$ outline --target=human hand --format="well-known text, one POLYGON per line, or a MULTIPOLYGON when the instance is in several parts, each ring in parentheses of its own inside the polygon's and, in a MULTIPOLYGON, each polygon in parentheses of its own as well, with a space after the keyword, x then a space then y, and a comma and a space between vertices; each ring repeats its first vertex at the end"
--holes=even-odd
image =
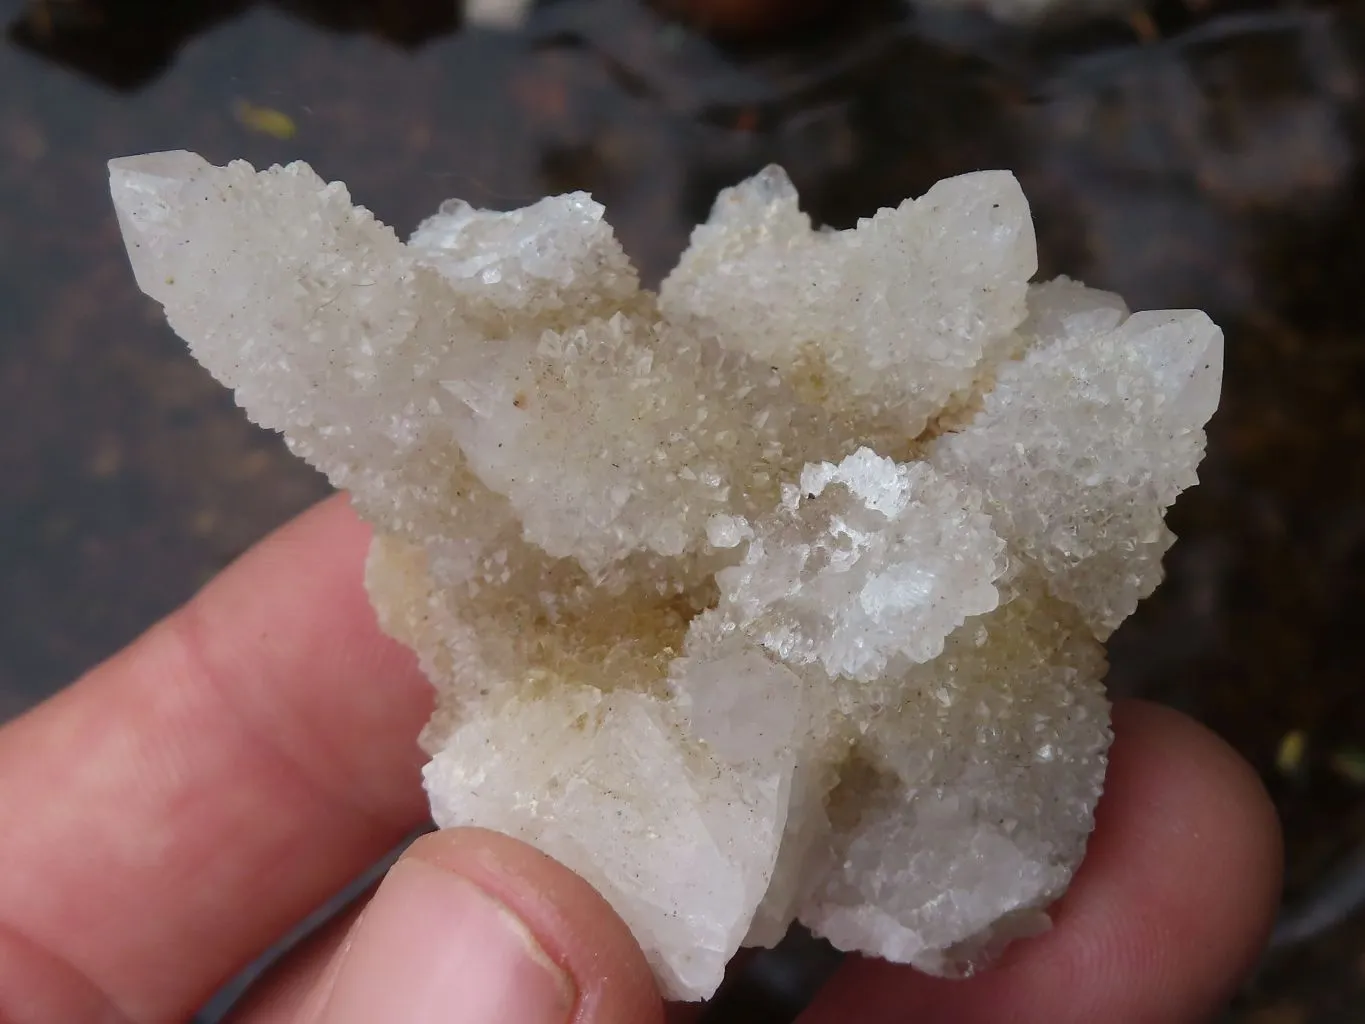
MULTIPOLYGON (((0 1020, 17 1024, 174 1021, 189 1018, 213 990, 426 819, 415 736, 430 711, 429 689, 409 653, 379 633, 359 580, 368 534, 342 499, 332 499, 276 533, 222 574, 187 606, 61 694, 0 730, 0 1020)), ((853 958, 841 967, 801 1023, 1164 1024, 1198 1020, 1222 1001, 1261 950, 1278 896, 1280 849, 1275 815, 1255 775, 1224 743, 1176 712, 1125 701, 1114 711, 1117 739, 1089 853, 1047 934, 1014 945, 1000 964, 968 981, 933 980, 904 967, 853 958)), ((511 839, 478 830, 450 830, 419 839, 390 872, 365 910, 324 929, 259 985, 236 1019, 253 1024, 494 1024, 650 1024, 665 1019, 647 965, 624 925, 588 885, 552 860, 511 839)), ((692 1008, 672 1007, 669 1019, 686 1020, 692 1008)))

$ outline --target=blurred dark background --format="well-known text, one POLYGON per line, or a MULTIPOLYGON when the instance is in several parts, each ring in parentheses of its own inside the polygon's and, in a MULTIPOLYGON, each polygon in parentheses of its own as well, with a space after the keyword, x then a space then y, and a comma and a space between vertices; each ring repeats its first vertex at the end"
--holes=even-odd
MULTIPOLYGON (((1176 0, 1087 22, 1014 29, 967 12, 914 13, 900 2, 563 0, 534 4, 516 29, 493 27, 488 0, 462 12, 453 0, 31 0, 0 0, 0 378, 0 719, 20 712, 132 638, 269 529, 326 493, 325 483, 239 415, 230 397, 196 366, 132 283, 107 197, 104 162, 113 155, 188 147, 216 162, 307 160, 404 233, 448 196, 506 209, 567 188, 592 190, 649 279, 663 275, 719 189, 773 161, 786 165, 816 220, 841 227, 962 170, 1008 166, 1021 177, 1037 218, 1044 277, 1062 272, 1122 293, 1135 308, 1199 306, 1227 329, 1227 378, 1199 488, 1180 499, 1166 584, 1113 639, 1112 688, 1175 703, 1221 731, 1262 772, 1283 813, 1290 855, 1286 905, 1274 948, 1225 1018, 1238 1024, 1365 1021, 1365 468, 1365 12, 1364 5, 1176 0)), ((788 954, 768 958, 714 1019, 780 1022, 826 960, 818 947, 798 942, 788 954)))

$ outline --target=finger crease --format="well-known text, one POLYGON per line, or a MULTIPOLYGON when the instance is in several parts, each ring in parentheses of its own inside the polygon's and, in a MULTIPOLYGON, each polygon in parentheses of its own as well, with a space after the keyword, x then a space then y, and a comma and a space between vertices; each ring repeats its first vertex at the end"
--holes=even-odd
POLYGON ((26 1008, 60 1006, 64 1011, 78 1006, 83 1010, 79 1019, 89 1024, 150 1024, 150 1019, 134 1016, 122 1007, 116 998, 90 975, 53 947, 26 934, 14 922, 0 919, 0 950, 6 963, 12 967, 21 964, 23 969, 16 972, 24 984, 32 984, 34 978, 51 977, 55 981, 36 997, 0 984, 0 1021, 22 1022, 26 1018, 16 1007, 26 1008))

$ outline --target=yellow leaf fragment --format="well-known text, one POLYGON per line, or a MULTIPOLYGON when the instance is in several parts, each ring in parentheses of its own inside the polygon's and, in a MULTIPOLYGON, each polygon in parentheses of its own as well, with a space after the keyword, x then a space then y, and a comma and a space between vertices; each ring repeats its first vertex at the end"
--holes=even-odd
POLYGON ((1302 766, 1306 745, 1306 733, 1301 729, 1294 729, 1284 735, 1279 743, 1275 759, 1276 767, 1280 773, 1287 776, 1296 774, 1302 766))
POLYGON ((234 114, 239 123, 248 130, 283 140, 293 139, 297 132, 297 124, 288 114, 273 108, 255 105, 245 100, 238 100, 234 105, 234 114))

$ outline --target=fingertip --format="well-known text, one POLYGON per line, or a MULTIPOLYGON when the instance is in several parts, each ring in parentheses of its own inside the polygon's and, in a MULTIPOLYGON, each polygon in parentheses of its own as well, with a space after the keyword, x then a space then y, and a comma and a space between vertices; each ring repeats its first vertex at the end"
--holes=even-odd
MULTIPOLYGON (((1198 1020, 1217 1009, 1254 965, 1266 945, 1280 897, 1284 848, 1277 813, 1257 773, 1221 737, 1179 711, 1143 701, 1123 701, 1114 707, 1115 743, 1091 847, 1070 892, 1058 908, 1055 932, 1091 965, 1108 967, 1108 982, 1137 1008, 1148 1006, 1147 1016, 1132 1016, 1134 1020, 1198 1020)), ((1105 999, 1103 972, 1091 984, 1097 1001, 1105 999)))
POLYGON ((480 828, 445 829, 420 838, 403 856, 468 880, 513 912, 529 929, 550 959, 569 975, 577 991, 576 1024, 653 1024, 662 1020, 663 1008, 650 966, 626 925, 594 887, 550 857, 513 838, 480 828))
POLYGON ((937 979, 878 961, 856 960, 844 967, 807 1018, 813 1024, 849 1013, 866 1024, 912 1018, 917 1022, 1089 1024, 1100 1020, 1115 1024, 1200 1021, 1220 1006, 1263 950, 1279 898, 1283 850, 1275 811, 1256 773, 1219 737, 1180 713, 1144 702, 1124 701, 1114 708, 1115 742, 1090 848, 1067 894, 1053 910, 1053 930, 1015 945, 998 964, 965 981, 937 979))

